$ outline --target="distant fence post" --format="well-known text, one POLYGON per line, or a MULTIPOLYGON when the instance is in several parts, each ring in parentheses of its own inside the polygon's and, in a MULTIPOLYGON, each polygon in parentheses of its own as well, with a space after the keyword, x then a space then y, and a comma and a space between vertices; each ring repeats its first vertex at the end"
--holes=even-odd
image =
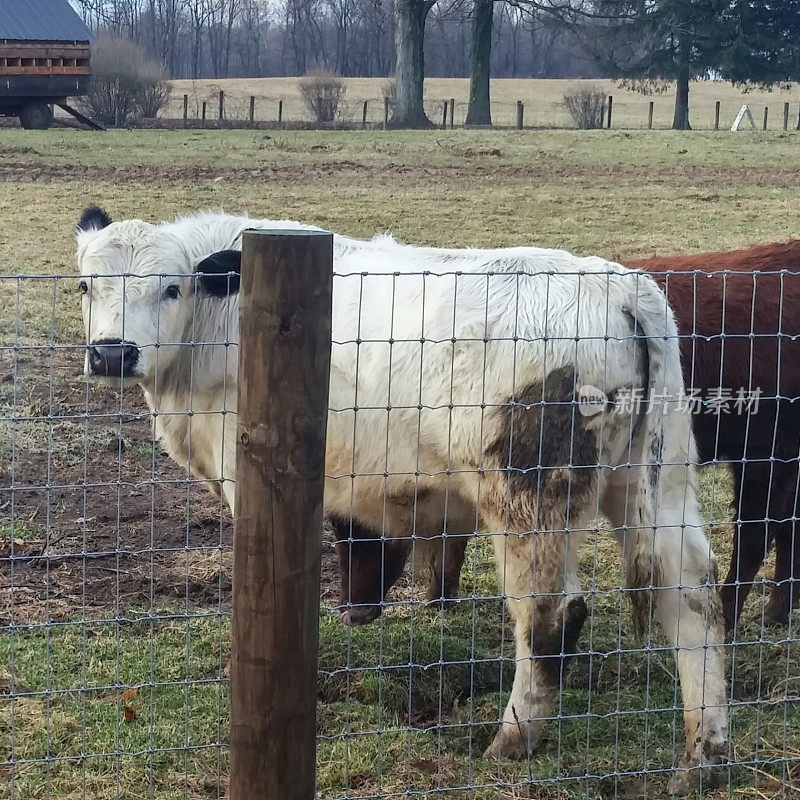
POLYGON ((444 100, 443 104, 442 123, 442 127, 444 130, 447 126, 448 106, 448 102, 444 100))
POLYGON ((324 231, 245 231, 241 268, 236 495, 232 611, 230 800, 315 800, 318 630, 326 431, 331 342, 332 235, 324 231))
POLYGON ((362 129, 365 129, 367 125, 368 107, 368 100, 363 101, 362 120, 362 129))
POLYGON ((653 129, 654 105, 654 101, 649 101, 648 122, 648 129, 653 129))
POLYGON ((720 101, 716 101, 715 106, 714 128, 715 132, 719 130, 720 114, 720 101))
POLYGON ((202 121, 205 122, 207 114, 207 102, 203 100, 202 107, 202 121))
POLYGON ((784 105, 783 128, 784 131, 788 131, 790 105, 789 102, 785 102, 784 105))
POLYGON ((518 100, 516 108, 516 128, 521 131, 523 127, 524 115, 524 106, 522 102, 518 100))
POLYGON ((224 101, 225 95, 224 90, 219 90, 219 119, 222 120, 224 119, 224 101))
POLYGON ((451 129, 454 128, 454 113, 455 99, 452 97, 449 101, 449 126, 451 129))
POLYGON ((254 123, 255 111, 255 96, 250 95, 250 99, 249 114, 249 119, 250 123, 254 123))
POLYGON ((766 131, 768 127, 768 119, 769 107, 765 106, 764 110, 763 123, 763 130, 766 131))
POLYGON ((384 106, 383 129, 384 131, 388 129, 389 111, 389 95, 384 96, 384 106))
POLYGON ((188 104, 189 98, 188 94, 183 94, 183 119, 185 125, 188 120, 188 104))
POLYGON ((609 95, 608 100, 607 124, 607 128, 611 130, 612 124, 613 96, 609 95))
POLYGON ((278 109, 278 123, 282 123, 283 111, 283 100, 281 99, 279 100, 278 109))

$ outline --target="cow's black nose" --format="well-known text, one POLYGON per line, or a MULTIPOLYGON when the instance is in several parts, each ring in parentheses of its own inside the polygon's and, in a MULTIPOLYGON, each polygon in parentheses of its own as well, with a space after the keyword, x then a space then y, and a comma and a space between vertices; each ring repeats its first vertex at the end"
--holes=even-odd
POLYGON ((90 370, 93 375, 103 376, 130 377, 139 358, 139 349, 135 344, 116 339, 101 339, 94 342, 88 347, 88 355, 90 370))

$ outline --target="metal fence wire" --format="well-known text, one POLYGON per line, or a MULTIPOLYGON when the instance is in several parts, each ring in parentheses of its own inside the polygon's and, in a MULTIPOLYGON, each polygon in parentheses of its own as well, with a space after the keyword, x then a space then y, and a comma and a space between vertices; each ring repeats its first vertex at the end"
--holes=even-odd
MULTIPOLYGON (((369 254, 349 265, 335 244, 331 387, 328 417, 316 694, 316 798, 328 800, 394 798, 660 798, 675 790, 700 791, 714 797, 790 797, 800 790, 800 648, 794 615, 800 548, 796 539, 798 467, 797 272, 649 267, 661 290, 644 275, 606 266, 533 269, 519 253, 471 272, 454 250, 436 267, 434 251, 421 251, 422 268, 398 271, 369 254), (662 289, 675 313, 677 330, 659 299, 662 289)), ((236 449, 239 273, 223 258, 210 285, 195 273, 13 275, 0 277, 0 680, 0 798, 199 798, 228 796, 233 545, 231 452, 236 449)), ((293 674, 282 674, 275 692, 293 692, 293 674)), ((305 397, 283 398, 302 411, 305 397)))

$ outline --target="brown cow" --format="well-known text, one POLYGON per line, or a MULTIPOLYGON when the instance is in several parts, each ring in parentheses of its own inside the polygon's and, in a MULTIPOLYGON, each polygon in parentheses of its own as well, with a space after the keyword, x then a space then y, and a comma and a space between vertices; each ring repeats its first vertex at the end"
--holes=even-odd
MULTIPOLYGON (((684 381, 705 404, 699 405, 693 423, 701 462, 729 463, 733 471, 737 514, 733 557, 722 593, 727 628, 732 629, 772 541, 776 548, 776 569, 764 616, 771 621, 786 624, 800 589, 800 532, 795 533, 798 499, 798 458, 800 454, 800 340, 800 240, 742 250, 624 261, 625 266, 650 271, 666 292, 680 328, 684 381)), ((379 614, 382 600, 401 573, 410 550, 410 542, 381 542, 378 533, 351 528, 349 521, 334 521, 342 572, 341 605, 352 604, 341 616, 352 625, 370 621, 379 614)), ((426 599, 455 597, 467 538, 449 537, 433 548, 433 573, 426 599)))

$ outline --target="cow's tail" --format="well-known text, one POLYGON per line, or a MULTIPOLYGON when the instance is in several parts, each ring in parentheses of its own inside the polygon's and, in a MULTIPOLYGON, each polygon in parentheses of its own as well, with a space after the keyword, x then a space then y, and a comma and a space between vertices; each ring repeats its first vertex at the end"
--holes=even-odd
MULTIPOLYGON (((638 495, 652 526, 681 526, 684 520, 668 518, 675 516, 676 504, 671 501, 669 509, 659 507, 659 502, 664 507, 664 490, 681 492, 681 486, 688 502, 694 504, 693 469, 688 465, 696 462, 695 448, 691 428, 691 415, 684 389, 680 358, 680 339, 674 315, 664 294, 652 278, 643 273, 631 272, 628 276, 630 289, 625 310, 633 318, 636 334, 646 345, 645 395, 635 435, 641 447, 637 447, 641 460, 638 485, 638 495), (691 488, 687 494, 687 480, 691 488)), ((631 592, 630 596, 634 607, 634 621, 638 630, 643 622, 649 605, 648 593, 631 592)), ((628 576, 629 582, 647 585, 654 579, 651 575, 628 576)), ((651 561, 652 553, 640 553, 645 561, 651 561)))
POLYGON ((674 315, 664 294, 653 279, 643 273, 631 272, 628 277, 631 283, 625 310, 634 320, 637 337, 642 339, 646 347, 646 382, 643 412, 640 424, 644 442, 643 462, 651 473, 648 478, 657 476, 649 468, 661 465, 685 465, 687 460, 694 460, 694 444, 691 432, 691 416, 684 388, 680 357, 680 338, 674 315))

